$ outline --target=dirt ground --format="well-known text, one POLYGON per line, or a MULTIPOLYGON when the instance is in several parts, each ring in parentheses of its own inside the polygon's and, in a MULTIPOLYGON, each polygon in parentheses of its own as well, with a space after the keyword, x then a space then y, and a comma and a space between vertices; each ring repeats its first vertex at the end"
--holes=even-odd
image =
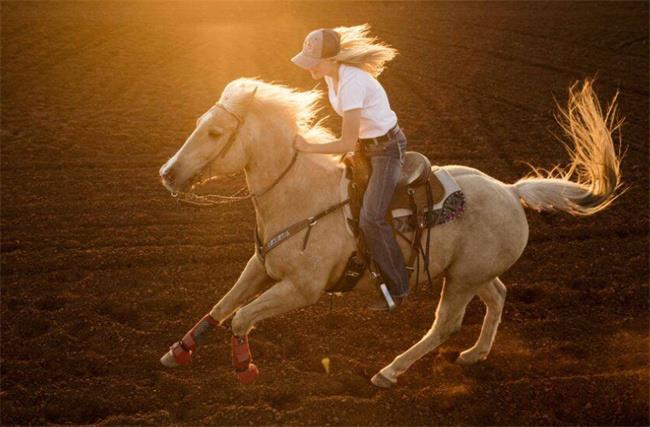
MULTIPOLYGON (((1 424, 108 424, 497 425, 649 425, 648 163, 648 3, 324 3, 2 2, 1 311, 1 424), (373 387, 368 378, 425 334, 432 321, 439 290, 422 289, 405 309, 389 315, 367 311, 359 294, 335 298, 331 317, 328 296, 315 305, 259 324, 251 336, 252 350, 262 374, 253 386, 238 385, 230 371, 229 336, 223 330, 197 353, 191 367, 166 371, 158 357, 227 292, 253 252, 254 210, 249 202, 205 210, 176 205, 160 183, 157 170, 193 130, 195 119, 214 103, 229 80, 252 75, 309 90, 316 82, 289 61, 310 29, 364 23, 401 52, 380 78, 409 140, 409 149, 422 151, 436 164, 467 164, 509 183, 529 172, 524 162, 547 168, 567 160, 553 116, 555 98, 564 105, 571 82, 597 73, 596 91, 606 101, 620 88, 620 109, 626 120, 622 133, 626 152, 622 174, 629 189, 608 211, 586 218, 528 212, 532 235, 523 257, 502 278, 509 290, 502 324, 489 360, 467 368, 451 363, 456 353, 474 344, 485 310, 477 298, 470 304, 461 333, 415 364, 390 391, 373 387), (319 361, 329 356, 332 370, 327 376, 319 361)), ((331 127, 338 131, 339 121, 327 105, 331 127)), ((224 190, 244 182, 242 176, 224 184, 224 190)))

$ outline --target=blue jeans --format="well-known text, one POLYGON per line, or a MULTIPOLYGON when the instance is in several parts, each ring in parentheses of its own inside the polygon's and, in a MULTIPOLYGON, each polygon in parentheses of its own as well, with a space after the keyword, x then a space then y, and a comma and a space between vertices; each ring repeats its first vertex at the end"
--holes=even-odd
POLYGON ((385 217, 404 164, 407 140, 402 130, 398 128, 390 134, 390 141, 381 145, 368 144, 364 146, 365 153, 371 162, 372 170, 361 208, 359 225, 372 258, 378 267, 392 296, 401 297, 407 295, 409 286, 404 257, 399 247, 392 230, 385 217))

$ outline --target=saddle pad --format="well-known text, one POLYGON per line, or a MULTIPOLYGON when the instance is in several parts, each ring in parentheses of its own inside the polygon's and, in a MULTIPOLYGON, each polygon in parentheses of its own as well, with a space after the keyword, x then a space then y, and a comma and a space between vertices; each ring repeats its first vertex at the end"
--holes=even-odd
MULTIPOLYGON (((433 210, 441 209, 447 198, 455 192, 460 191, 460 188, 454 178, 444 169, 437 166, 433 168, 433 173, 430 177, 429 181, 431 185, 433 194, 433 210)), ((394 218, 406 216, 412 214, 409 201, 408 194, 403 190, 398 189, 389 207, 394 218)), ((423 188, 418 188, 415 195, 416 206, 426 206, 426 193, 423 188)))

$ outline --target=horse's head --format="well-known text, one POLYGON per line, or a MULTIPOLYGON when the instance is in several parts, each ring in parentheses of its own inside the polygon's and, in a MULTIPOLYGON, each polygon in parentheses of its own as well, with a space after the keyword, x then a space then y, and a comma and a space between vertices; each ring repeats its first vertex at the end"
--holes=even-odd
POLYGON ((218 102, 197 119, 196 127, 178 151, 161 167, 159 172, 164 186, 173 193, 186 190, 199 180, 209 178, 207 171, 216 174, 226 174, 236 172, 244 169, 249 159, 246 144, 250 143, 246 130, 246 120, 248 111, 255 97, 256 87, 241 81, 236 80, 225 88, 218 102))
POLYGON ((197 120, 196 128, 177 152, 159 169, 163 184, 171 193, 186 192, 195 182, 217 175, 233 173, 243 170, 251 171, 275 171, 286 165, 285 157, 291 156, 294 150, 292 143, 296 131, 313 140, 330 140, 334 137, 327 129, 314 122, 319 108, 318 103, 322 93, 318 90, 299 91, 284 85, 265 82, 255 78, 240 78, 229 83, 224 89, 219 101, 197 120))

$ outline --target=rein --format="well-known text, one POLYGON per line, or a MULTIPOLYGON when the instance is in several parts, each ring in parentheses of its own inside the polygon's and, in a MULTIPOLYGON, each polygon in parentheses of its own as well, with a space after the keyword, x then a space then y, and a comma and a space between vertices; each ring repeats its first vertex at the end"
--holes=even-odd
POLYGON ((211 206, 258 198, 264 195, 277 185, 282 178, 286 175, 295 163, 298 155, 299 151, 295 149, 291 162, 285 169, 272 183, 268 188, 258 193, 250 193, 244 196, 238 196, 248 187, 244 186, 231 195, 227 196, 215 194, 200 195, 190 192, 176 192, 172 193, 172 197, 177 198, 177 201, 198 206, 211 206))

